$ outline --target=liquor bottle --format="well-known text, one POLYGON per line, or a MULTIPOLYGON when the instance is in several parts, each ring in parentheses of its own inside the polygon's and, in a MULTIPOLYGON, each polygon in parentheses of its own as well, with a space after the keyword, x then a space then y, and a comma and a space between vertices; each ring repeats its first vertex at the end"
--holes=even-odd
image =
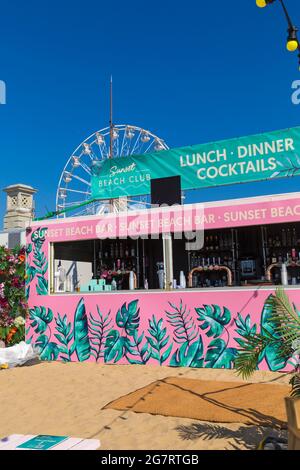
POLYGON ((135 248, 136 247, 132 246, 131 251, 131 257, 135 257, 135 248))
POLYGON ((212 236, 210 236, 210 246, 209 244, 210 251, 214 251, 214 237, 212 236))
POLYGON ((126 243, 125 254, 126 259, 129 255, 128 243, 127 245, 126 243))
POLYGON ((294 247, 291 252, 292 261, 295 262, 296 262, 296 250, 294 247))
POLYGON ((275 239, 275 245, 276 247, 280 247, 281 246, 281 242, 279 236, 277 235, 275 239))
POLYGON ((272 256, 272 264, 276 264, 277 262, 277 258, 275 253, 273 253, 272 256))

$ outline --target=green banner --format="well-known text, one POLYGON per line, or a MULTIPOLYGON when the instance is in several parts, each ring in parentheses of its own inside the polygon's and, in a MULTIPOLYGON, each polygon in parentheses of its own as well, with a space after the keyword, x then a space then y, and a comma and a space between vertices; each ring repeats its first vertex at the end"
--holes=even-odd
POLYGON ((181 175, 182 190, 196 189, 240 183, 244 183, 283 177, 290 177, 300 175, 300 127, 283 130, 216 142, 185 147, 142 155, 124 157, 98 162, 92 167, 92 198, 105 199, 150 194, 150 180, 152 179, 181 175))

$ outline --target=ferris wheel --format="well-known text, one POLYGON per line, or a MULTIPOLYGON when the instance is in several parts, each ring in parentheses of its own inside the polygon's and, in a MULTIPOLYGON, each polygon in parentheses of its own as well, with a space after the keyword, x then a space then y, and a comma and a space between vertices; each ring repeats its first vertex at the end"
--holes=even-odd
MULTIPOLYGON (((108 212, 110 201, 95 201, 87 205, 81 205, 91 199, 91 180, 92 172, 91 168, 94 163, 98 161, 103 161, 109 158, 120 158, 132 155, 138 155, 170 149, 164 141, 149 131, 133 125, 114 125, 96 132, 83 141, 76 149, 67 161, 59 180, 56 199, 56 211, 66 216, 93 215, 108 212)), ((133 201, 129 201, 126 205, 129 209, 134 205, 141 203, 141 197, 133 201)), ((117 200, 114 206, 116 210, 121 209, 117 200)))

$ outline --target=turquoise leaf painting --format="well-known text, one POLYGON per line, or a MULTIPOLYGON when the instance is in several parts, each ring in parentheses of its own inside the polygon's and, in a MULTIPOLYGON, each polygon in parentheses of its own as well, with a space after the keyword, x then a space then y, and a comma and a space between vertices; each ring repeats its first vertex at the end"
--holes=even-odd
POLYGON ((235 358, 237 354, 237 350, 234 348, 227 348, 227 345, 224 340, 219 338, 212 341, 208 347, 205 359, 206 364, 205 367, 210 368, 224 368, 229 369, 233 368, 233 363, 235 358))
POLYGON ((35 333, 43 333, 47 330, 48 324, 52 322, 53 318, 53 313, 51 309, 46 310, 46 307, 41 306, 43 307, 35 307, 32 309, 30 309, 30 315, 31 327, 34 329, 35 333))
POLYGON ((153 314, 152 319, 149 319, 149 327, 148 331, 151 336, 147 336, 148 343, 150 344, 151 350, 151 357, 155 359, 161 365, 168 359, 172 350, 173 344, 172 342, 167 348, 170 338, 167 334, 167 328, 163 328, 163 319, 157 320, 153 314))
POLYGON ((106 339, 105 348, 104 359, 106 363, 112 362, 116 363, 124 356, 126 339, 125 337, 121 337, 119 332, 116 330, 111 330, 108 335, 106 339))
POLYGON ((91 352, 91 348, 89 338, 89 334, 88 323, 84 301, 83 297, 79 303, 76 309, 74 319, 74 344, 75 350, 77 357, 80 362, 86 361, 90 356, 91 352))
POLYGON ((191 344, 187 342, 182 345, 173 355, 169 365, 172 367, 190 367, 199 368, 203 367, 203 343, 201 335, 198 340, 191 344))
POLYGON ((198 314, 198 321, 201 323, 199 327, 203 330, 207 330, 206 333, 207 336, 216 338, 222 335, 225 326, 229 324, 231 320, 231 314, 229 310, 225 307, 221 308, 220 306, 216 305, 204 305, 203 308, 197 308, 195 309, 198 314))
POLYGON ((126 303, 123 304, 121 308, 118 312, 116 318, 116 322, 119 327, 125 330, 128 335, 133 335, 134 331, 139 328, 140 317, 139 316, 139 309, 137 308, 138 300, 133 300, 135 301, 130 302, 127 307, 126 303))

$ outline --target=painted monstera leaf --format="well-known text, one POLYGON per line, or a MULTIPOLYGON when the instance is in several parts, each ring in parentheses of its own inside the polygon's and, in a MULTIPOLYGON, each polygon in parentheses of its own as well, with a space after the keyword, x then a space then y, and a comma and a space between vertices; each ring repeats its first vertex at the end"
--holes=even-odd
POLYGON ((49 342, 49 338, 45 335, 40 335, 35 344, 39 351, 41 361, 53 361, 57 360, 60 351, 58 345, 52 342, 49 342))
POLYGON ((186 367, 199 368, 203 367, 203 344, 201 335, 198 340, 191 344, 187 342, 182 345, 173 355, 169 365, 172 367, 186 367))
POLYGON ((219 338, 212 341, 208 347, 205 359, 206 364, 205 367, 208 368, 219 368, 232 369, 234 360, 237 354, 237 350, 234 348, 227 348, 227 345, 224 340, 219 338))
MULTIPOLYGON (((284 369, 287 364, 289 357, 283 358, 281 354, 277 353, 281 346, 279 342, 275 340, 274 344, 271 344, 265 348, 259 359, 260 363, 263 359, 265 359, 271 371, 278 371, 284 369)), ((261 335, 267 335, 276 339, 280 339, 279 335, 275 331, 275 323, 271 320, 273 316, 272 303, 267 301, 271 298, 269 297, 266 302, 263 309, 261 317, 261 335)))
POLYGON ((88 360, 91 354, 91 350, 89 338, 88 323, 84 301, 83 297, 79 303, 76 309, 74 319, 74 328, 73 332, 74 336, 74 347, 78 360, 81 362, 88 360))
POLYGON ((216 338, 222 335, 225 326, 229 324, 231 320, 231 314, 229 310, 225 307, 221 308, 220 306, 216 305, 204 305, 203 308, 197 308, 195 309, 198 315, 198 321, 201 323, 199 327, 203 330, 209 329, 206 332, 206 336, 216 338))
POLYGON ((118 312, 116 318, 116 322, 119 328, 125 329, 126 334, 132 336, 139 327, 140 318, 139 314, 138 303, 138 299, 129 303, 127 307, 125 302, 118 312))
POLYGON ((53 318, 53 313, 51 309, 48 309, 48 310, 44 307, 35 307, 32 309, 30 309, 30 317, 31 327, 34 329, 35 333, 43 333, 46 331, 48 324, 52 322, 53 318))
POLYGON ((111 330, 106 339, 104 357, 105 363, 112 362, 116 363, 124 356, 125 350, 126 337, 121 337, 119 332, 116 330, 111 330))

